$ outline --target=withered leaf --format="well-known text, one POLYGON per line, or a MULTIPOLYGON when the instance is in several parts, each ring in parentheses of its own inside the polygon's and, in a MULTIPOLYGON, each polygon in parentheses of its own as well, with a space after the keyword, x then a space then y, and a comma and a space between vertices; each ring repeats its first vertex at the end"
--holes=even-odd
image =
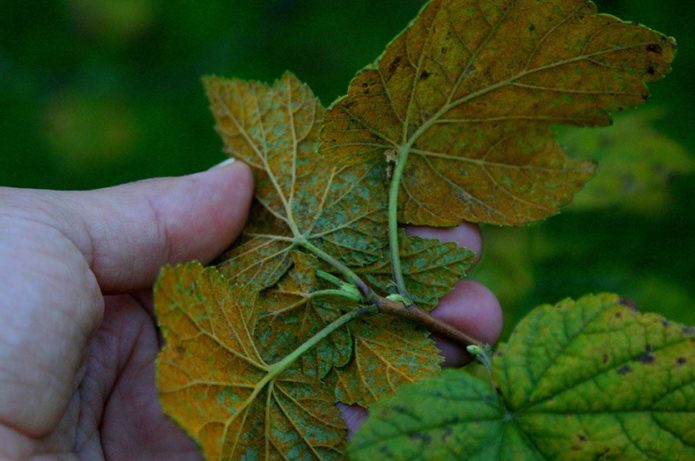
MULTIPOLYGON (((358 307, 338 298, 330 297, 317 297, 313 295, 319 287, 315 272, 319 264, 316 258, 305 253, 293 252, 291 256, 294 262, 294 269, 285 275, 277 285, 262 292, 256 304, 259 311, 258 342, 263 345, 263 358, 272 363, 279 361, 324 327, 334 321, 341 315, 341 311, 358 307)), ((304 354, 301 359, 303 373, 315 378, 323 378, 333 366, 345 366, 350 359, 352 350, 352 339, 346 326, 334 332, 316 346, 304 354)))
MULTIPOLYGON (((452 290, 453 286, 465 276, 467 271, 471 266, 475 257, 474 253, 451 242, 445 242, 435 239, 428 239, 407 235, 402 231, 399 238, 401 265, 406 287, 413 301, 420 307, 430 310, 436 307, 440 299, 452 290)), ((385 294, 397 293, 397 289, 392 280, 392 273, 388 251, 386 247, 380 261, 354 270, 372 286, 385 294)))
POLYGON ((583 0, 433 0, 425 6, 415 21, 389 45, 377 62, 358 73, 350 85, 348 95, 335 103, 329 111, 322 136, 324 154, 343 164, 379 163, 386 169, 386 157, 394 152, 409 153, 399 194, 400 222, 444 226, 456 225, 463 220, 503 224, 518 224, 546 217, 568 202, 593 171, 592 164, 569 160, 551 134, 550 124, 597 126, 610 124, 609 112, 642 104, 648 96, 644 82, 658 80, 668 72, 675 53, 675 40, 643 27, 621 21, 612 16, 597 14, 593 3, 583 0))
POLYGON ((336 166, 318 154, 319 133, 325 111, 311 91, 292 74, 287 73, 272 86, 259 83, 209 77, 205 79, 206 89, 217 124, 216 128, 224 141, 226 152, 253 167, 256 182, 255 203, 248 225, 239 244, 226 254, 220 268, 235 283, 252 283, 261 287, 273 286, 292 264, 288 253, 304 239, 346 264, 357 266, 375 261, 384 243, 385 200, 382 167, 365 164, 336 166))
POLYGON ((198 262, 163 268, 155 289, 155 309, 166 343, 157 360, 157 381, 163 410, 197 441, 208 461, 247 459, 269 460, 292 459, 342 459, 346 433, 344 423, 334 404, 335 399, 329 388, 320 381, 291 369, 278 373, 265 360, 254 338, 257 323, 256 294, 247 287, 233 286, 214 268, 205 269, 198 262))
POLYGON ((376 315, 352 321, 348 326, 354 339, 353 351, 354 357, 346 367, 333 369, 325 381, 335 386, 335 397, 341 402, 347 404, 357 404, 367 407, 381 398, 392 394, 403 384, 436 375, 440 370, 441 357, 438 350, 428 332, 415 326, 411 322, 382 315, 376 315))

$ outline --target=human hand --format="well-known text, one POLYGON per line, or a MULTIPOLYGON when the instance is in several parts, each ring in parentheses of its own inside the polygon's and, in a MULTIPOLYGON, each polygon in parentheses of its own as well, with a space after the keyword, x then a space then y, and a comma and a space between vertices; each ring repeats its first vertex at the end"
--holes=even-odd
MULTIPOLYGON (((0 459, 41 459, 178 460, 201 459, 194 443, 161 412, 155 389, 153 363, 160 346, 151 305, 151 286, 161 265, 194 259, 208 262, 231 244, 243 228, 252 194, 252 176, 247 166, 237 163, 187 177, 151 180, 89 192, 60 192, 0 188, 0 274, 4 283, 0 296, 0 459)), ((482 340, 494 342, 501 328, 501 314, 495 297, 481 285, 463 281, 442 302, 434 314, 482 340)), ((480 235, 475 227, 466 225, 450 230, 413 229, 418 235, 454 241, 480 252, 480 235)), ((343 411, 350 428, 354 431, 365 412, 349 407, 343 411)), ((455 347, 440 341, 449 364, 461 362, 463 353, 455 347)))

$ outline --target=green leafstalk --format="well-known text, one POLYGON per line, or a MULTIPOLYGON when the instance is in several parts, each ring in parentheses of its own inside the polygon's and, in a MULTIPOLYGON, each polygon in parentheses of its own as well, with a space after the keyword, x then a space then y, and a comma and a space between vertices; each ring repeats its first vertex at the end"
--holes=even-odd
MULTIPOLYGON (((446 323, 432 316, 412 303, 406 304, 402 298, 392 296, 389 298, 380 296, 356 274, 348 267, 335 258, 314 245, 306 239, 302 239, 296 242, 325 262, 332 266, 354 285, 358 288, 362 296, 362 301, 372 304, 380 312, 411 320, 432 332, 447 338, 462 346, 473 344, 482 345, 481 341, 468 335, 446 323)), ((333 282, 335 277, 329 275, 328 279, 333 282)), ((320 277, 325 278, 321 273, 320 277)))
POLYGON ((393 275, 399 294, 403 297, 405 306, 408 308, 412 307, 413 303, 405 285, 402 270, 400 258, 400 248, 398 234, 398 197, 400 186, 410 149, 410 143, 398 149, 397 159, 391 180, 388 205, 388 227, 390 254, 393 275))
POLYGON ((319 248, 306 239, 299 239, 296 243, 302 246, 317 257, 330 265, 339 272, 352 284, 358 288, 363 297, 364 301, 368 302, 372 302, 377 296, 375 292, 356 274, 348 267, 329 254, 319 248))
MULTIPOLYGON (((373 312, 368 308, 359 308, 346 313, 322 329, 292 352, 281 360, 269 366, 263 368, 267 373, 259 382, 255 384, 253 392, 249 395, 241 406, 241 409, 247 408, 257 397, 262 390, 268 385, 272 386, 273 380, 286 370, 298 359, 332 333, 350 321, 358 317, 373 312)), ((237 414, 241 414, 240 410, 237 414)))
POLYGON ((285 357, 280 361, 273 364, 268 367, 268 373, 261 382, 264 385, 276 377, 288 368, 299 358, 327 337, 332 333, 351 321, 356 318, 374 312, 373 309, 362 307, 350 311, 340 317, 322 329, 309 339, 303 343, 296 349, 285 357))

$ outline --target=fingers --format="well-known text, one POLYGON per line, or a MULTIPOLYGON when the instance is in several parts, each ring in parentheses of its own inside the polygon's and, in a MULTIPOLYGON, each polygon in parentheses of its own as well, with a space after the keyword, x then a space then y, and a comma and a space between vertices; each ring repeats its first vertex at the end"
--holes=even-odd
POLYGON ((152 285, 161 265, 193 259, 209 261, 231 244, 241 231, 245 223, 253 191, 253 179, 249 168, 238 161, 231 165, 184 177, 149 180, 90 192, 64 192, 53 195, 63 213, 57 220, 63 231, 84 254, 97 278, 102 290, 107 293, 128 292, 152 285))
MULTIPOLYGON (((485 343, 492 344, 496 342, 499 337, 503 324, 503 316, 498 300, 488 288, 474 281, 460 281, 448 295, 442 298, 437 308, 432 312, 433 316, 443 320, 460 330, 485 343)), ((459 346, 443 338, 433 336, 445 359, 444 367, 462 366, 469 358, 468 354, 459 346)))
MULTIPOLYGON (((503 315, 498 301, 492 292, 484 286, 474 281, 460 281, 448 295, 441 299, 439 304, 432 314, 436 317, 446 321, 457 328, 475 338, 488 343, 494 343, 498 338, 503 326, 503 315)), ((480 258, 482 246, 482 239, 478 226, 467 223, 453 228, 443 228, 411 227, 406 231, 410 234, 428 238, 435 238, 445 241, 456 243, 473 251, 476 255, 476 261, 480 258)), ((469 357, 461 347, 435 335, 435 341, 445 357, 445 366, 461 366, 469 357)))
POLYGON ((438 239, 445 242, 451 242, 456 243, 460 246, 469 249, 476 255, 475 262, 479 259, 482 249, 482 239, 479 227, 477 225, 469 223, 464 223, 458 226, 450 228, 437 228, 417 226, 410 226, 406 228, 407 235, 415 235, 423 238, 438 239))
POLYGON ((346 405, 342 403, 337 403, 338 408, 345 422, 348 429, 348 438, 351 439, 354 434, 362 425, 365 421, 368 415, 368 413, 366 409, 358 405, 346 405))

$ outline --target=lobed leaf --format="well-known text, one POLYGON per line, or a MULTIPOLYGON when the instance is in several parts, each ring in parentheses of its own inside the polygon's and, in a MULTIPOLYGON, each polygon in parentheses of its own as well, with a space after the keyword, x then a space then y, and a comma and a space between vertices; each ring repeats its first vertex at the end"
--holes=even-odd
POLYGON ((217 124, 216 128, 224 141, 226 152, 253 167, 256 183, 255 204, 241 242, 225 255, 219 269, 235 283, 252 283, 263 288, 273 286, 291 266, 290 252, 305 239, 346 264, 357 266, 373 262, 378 258, 385 239, 385 195, 382 169, 373 165, 336 166, 318 154, 319 134, 325 111, 311 91, 292 74, 287 73, 271 87, 262 83, 209 77, 205 79, 206 89, 217 124))
POLYGON ((363 429, 357 433, 349 449, 351 459, 400 459, 543 460, 547 459, 686 460, 695 458, 695 329, 668 322, 658 315, 640 313, 624 305, 616 295, 597 295, 537 308, 522 321, 492 360, 493 378, 500 394, 486 382, 460 371, 448 371, 436 378, 403 388, 392 398, 375 404, 363 429))
POLYGON ((669 72, 676 48, 674 40, 644 27, 597 13, 593 3, 583 0, 431 0, 412 24, 389 45, 377 62, 361 71, 351 82, 347 96, 337 101, 329 110, 322 135, 325 155, 342 164, 386 164, 395 154, 408 155, 399 195, 399 221, 406 223, 442 226, 458 225, 462 220, 502 224, 519 224, 544 218, 558 211, 593 174, 593 164, 568 159, 554 137, 549 125, 603 126, 611 122, 608 112, 642 104, 648 96, 644 82, 658 80, 669 72))
POLYGON ((329 388, 318 380, 290 369, 278 374, 264 360, 254 336, 257 325, 256 293, 248 287, 235 286, 231 288, 229 282, 216 269, 206 269, 196 262, 163 269, 155 288, 155 310, 166 343, 157 360, 157 383, 163 410, 194 438, 208 461, 242 459, 275 460, 288 459, 341 459, 346 437, 346 429, 329 388))
POLYGON ((359 404, 365 408, 382 398, 393 394, 401 385, 436 375, 440 370, 441 357, 438 350, 428 332, 415 326, 410 322, 381 315, 376 315, 356 320, 347 325, 354 340, 353 357, 346 367, 335 368, 327 378, 327 382, 334 386, 336 399, 344 404, 359 404))
MULTIPOLYGON (((256 307, 260 313, 257 337, 263 349, 264 358, 272 363, 280 360, 297 348, 305 341, 340 316, 341 311, 357 307, 337 298, 315 297, 311 294, 320 287, 315 275, 316 268, 319 264, 316 258, 305 253, 293 252, 294 270, 285 275, 276 286, 262 292, 256 307)), ((314 378, 321 379, 335 366, 344 366, 350 361, 352 350, 352 339, 347 326, 334 332, 316 346, 304 354, 301 359, 303 373, 314 378)))
MULTIPOLYGON (((472 265, 475 257, 474 253, 451 242, 445 242, 435 239, 428 239, 412 236, 407 236, 403 231, 399 237, 401 265, 406 287, 411 298, 419 307, 431 310, 435 308, 441 298, 450 292, 456 283, 465 277, 467 271, 472 265)), ((380 260, 372 264, 355 269, 356 273, 362 276, 369 285, 385 294, 397 293, 397 289, 392 280, 392 271, 388 252, 388 248, 384 248, 383 254, 380 260)))

